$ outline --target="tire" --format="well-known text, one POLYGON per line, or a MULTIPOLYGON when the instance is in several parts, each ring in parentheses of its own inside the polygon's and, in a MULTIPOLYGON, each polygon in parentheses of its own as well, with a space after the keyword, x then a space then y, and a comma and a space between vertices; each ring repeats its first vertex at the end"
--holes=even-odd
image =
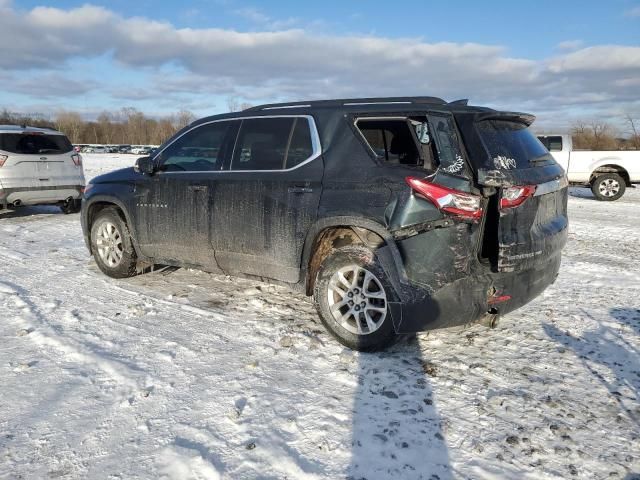
POLYGON ((335 250, 327 256, 319 268, 314 286, 314 302, 320 318, 326 329, 342 344, 354 350, 371 352, 382 350, 394 344, 401 337, 395 333, 388 303, 394 300, 394 291, 390 284, 384 271, 372 251, 364 246, 347 246, 335 250), (359 281, 353 282, 357 271, 359 281))
POLYGON ((619 174, 613 173, 608 173, 606 174, 600 174, 595 177, 591 183, 591 189, 597 200, 604 201, 614 201, 620 198, 625 194, 626 186, 624 179, 619 174))
POLYGON ((81 200, 77 199, 79 200, 73 200, 68 202, 64 202, 60 207, 61 211, 65 214, 71 214, 80 212, 81 208, 81 200))
POLYGON ((103 273, 114 278, 126 278, 136 275, 137 256, 132 243, 128 227, 116 208, 109 207, 101 211, 91 225, 91 250, 97 265, 103 273))

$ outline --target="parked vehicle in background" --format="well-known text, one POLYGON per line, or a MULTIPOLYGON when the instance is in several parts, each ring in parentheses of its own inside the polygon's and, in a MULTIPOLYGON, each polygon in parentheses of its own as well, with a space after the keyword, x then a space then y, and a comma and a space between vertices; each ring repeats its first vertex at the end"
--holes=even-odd
POLYGON ((482 321, 494 326, 499 314, 508 313, 532 300, 554 281, 560 268, 561 251, 567 239, 567 182, 563 170, 528 128, 534 116, 469 106, 463 101, 449 103, 431 96, 320 101, 266 105, 228 114, 204 118, 187 126, 163 145, 155 156, 137 159, 136 166, 94 178, 86 188, 81 217, 85 241, 101 271, 115 279, 130 276, 153 263, 197 267, 210 271, 283 283, 313 296, 320 318, 328 330, 343 344, 358 350, 377 350, 392 344, 399 334, 482 321))
POLYGON ((62 133, 54 130, 24 126, 0 125, 0 208, 17 207, 25 205, 58 204, 64 213, 72 213, 80 210, 80 200, 85 184, 81 155, 76 152, 66 136, 62 133))
POLYGON ((555 159, 566 171, 569 182, 574 185, 590 187, 596 199, 606 201, 613 201, 623 197, 626 188, 640 182, 640 151, 600 151, 574 150, 571 135, 538 135, 539 139, 551 153, 555 159))
POLYGON ((84 150, 85 153, 107 153, 107 151, 105 147, 101 145, 91 145, 87 147, 84 150))

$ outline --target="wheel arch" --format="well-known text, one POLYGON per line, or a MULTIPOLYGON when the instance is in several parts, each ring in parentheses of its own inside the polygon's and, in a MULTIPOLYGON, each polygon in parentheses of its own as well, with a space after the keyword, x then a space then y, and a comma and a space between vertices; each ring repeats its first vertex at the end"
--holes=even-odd
POLYGON ((381 224, 372 220, 349 216, 338 216, 319 220, 309 231, 305 240, 301 262, 302 272, 305 291, 308 296, 312 295, 316 274, 321 263, 334 249, 349 245, 360 244, 375 250, 385 246, 389 247, 395 259, 400 262, 400 254, 394 239, 388 230, 381 224))
POLYGON ((589 179, 590 184, 596 179, 599 174, 612 173, 616 173, 622 177, 627 187, 631 186, 630 176, 627 170, 619 164, 605 161, 605 163, 595 168, 591 173, 589 179))
POLYGON ((110 207, 116 207, 119 214, 126 224, 135 250, 139 254, 140 251, 138 245, 135 227, 125 206, 120 200, 112 197, 99 195, 100 196, 95 196, 88 200, 84 210, 86 229, 86 234, 89 241, 89 245, 91 245, 91 230, 93 222, 99 213, 103 210, 110 207))

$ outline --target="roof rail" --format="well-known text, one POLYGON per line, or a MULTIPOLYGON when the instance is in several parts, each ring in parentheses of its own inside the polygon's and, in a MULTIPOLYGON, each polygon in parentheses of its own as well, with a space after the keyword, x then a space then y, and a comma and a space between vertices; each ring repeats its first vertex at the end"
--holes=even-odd
POLYGON ((449 105, 456 105, 467 106, 469 101, 469 99, 460 99, 453 101, 449 102, 449 105))
POLYGON ((278 109, 302 108, 317 107, 334 107, 347 106, 370 105, 407 104, 446 104, 447 102, 440 98, 436 97, 419 96, 417 97, 380 97, 360 98, 321 100, 265 104, 249 108, 244 111, 256 111, 278 109))

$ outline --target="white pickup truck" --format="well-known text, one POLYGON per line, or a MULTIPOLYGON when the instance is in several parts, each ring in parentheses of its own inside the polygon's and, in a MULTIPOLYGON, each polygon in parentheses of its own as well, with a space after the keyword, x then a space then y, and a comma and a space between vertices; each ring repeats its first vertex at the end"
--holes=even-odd
POLYGON ((625 189, 635 183, 640 183, 640 151, 605 151, 573 150, 572 139, 570 135, 539 135, 538 138, 552 154, 554 158, 564 169, 571 184, 590 187, 596 199, 607 201, 617 200, 623 196, 625 189))

